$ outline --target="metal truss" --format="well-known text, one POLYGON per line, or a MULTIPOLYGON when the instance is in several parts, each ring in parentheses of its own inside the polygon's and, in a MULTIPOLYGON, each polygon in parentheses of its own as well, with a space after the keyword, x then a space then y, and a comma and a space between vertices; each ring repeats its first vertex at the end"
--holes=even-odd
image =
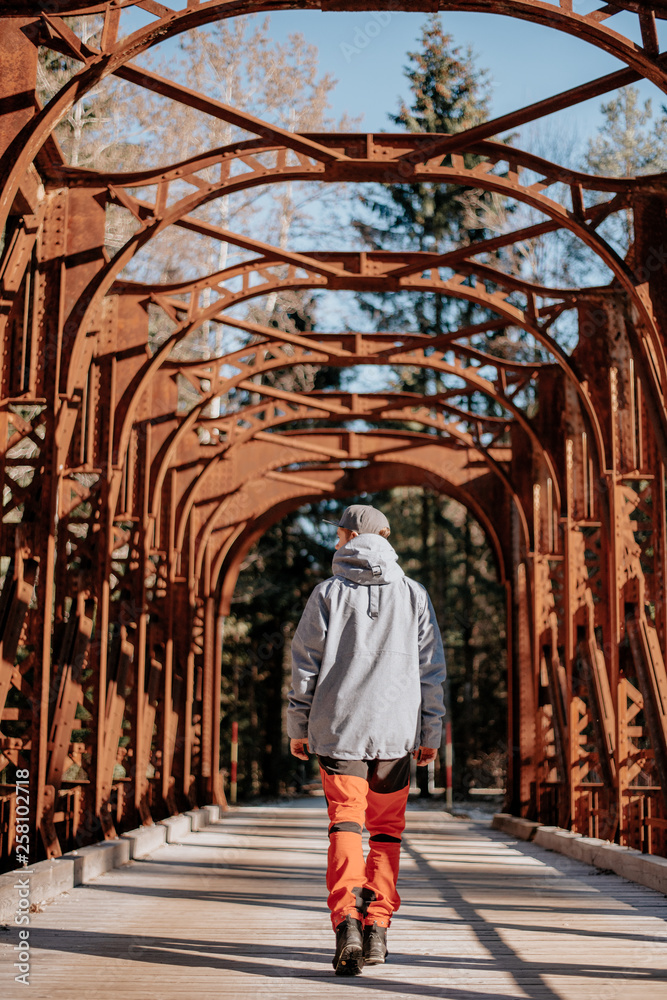
POLYGON ((567 0, 372 2, 368 0, 191 0, 180 10, 149 0, 52 0, 39 6, 0 0, 0 213, 5 230, 0 272, 2 525, 0 617, 0 765, 9 778, 0 788, 0 834, 6 867, 12 864, 16 810, 14 767, 31 769, 33 857, 47 856, 205 801, 225 802, 220 747, 220 693, 224 623, 244 556, 271 524, 308 501, 418 484, 456 498, 470 509, 487 535, 507 595, 510 771, 509 808, 520 814, 667 855, 666 484, 667 175, 615 178, 585 175, 498 141, 506 131, 645 78, 667 93, 667 57, 659 52, 658 22, 667 18, 667 3, 614 2, 580 15, 567 0), (132 60, 167 38, 220 19, 297 8, 323 10, 463 10, 515 16, 570 34, 617 57, 623 69, 454 135, 293 134, 139 67, 132 60), (284 182, 435 183, 481 189, 539 212, 539 222, 442 254, 290 251, 205 223, 197 210, 233 192, 284 182), (253 138, 130 174, 103 174, 64 165, 52 130, 78 99, 109 75, 241 128, 253 138), (290 332, 239 319, 235 307, 271 293, 309 288, 337 291, 424 292, 466 301, 484 319, 445 334, 290 332), (605 286, 552 289, 503 272, 495 252, 558 230, 570 232, 612 275, 605 286), (242 259, 222 271, 168 286, 127 281, 121 272, 171 226, 237 247, 242 259), (301 366, 404 366, 428 370, 448 388, 429 394, 286 391, 259 378, 301 366), (44 108, 34 96, 38 45, 76 59, 81 67, 44 108), (632 211, 635 227, 632 250, 623 260, 602 236, 600 225, 619 211, 632 211), (131 213, 136 231, 111 259, 103 247, 107 205, 131 213), (66 14, 104 15, 101 48, 88 47, 67 27, 66 14), (201 359, 187 348, 203 324, 214 324, 232 349, 201 359), (559 345, 553 326, 567 311, 578 320, 579 342, 570 354, 559 345), (153 21, 130 37, 118 38, 122 10, 140 7, 153 21), (639 18, 641 46, 613 29, 613 17, 623 11, 639 18), (537 345, 533 362, 506 336, 501 357, 494 336, 521 330, 537 345), (149 313, 168 331, 157 345, 149 339, 149 313), (179 386, 187 388, 188 408, 179 403, 179 386))

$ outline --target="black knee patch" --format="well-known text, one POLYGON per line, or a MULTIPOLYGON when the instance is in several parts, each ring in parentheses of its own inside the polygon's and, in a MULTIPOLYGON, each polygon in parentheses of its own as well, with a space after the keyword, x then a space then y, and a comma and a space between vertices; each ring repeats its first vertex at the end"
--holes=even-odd
POLYGON ((380 833, 372 836, 369 838, 369 842, 384 843, 402 843, 401 838, 395 837, 391 835, 385 834, 380 833))
POLYGON ((329 829, 329 837, 332 833, 345 832, 353 832, 362 835, 362 827, 358 823, 350 821, 343 821, 332 825, 329 829))

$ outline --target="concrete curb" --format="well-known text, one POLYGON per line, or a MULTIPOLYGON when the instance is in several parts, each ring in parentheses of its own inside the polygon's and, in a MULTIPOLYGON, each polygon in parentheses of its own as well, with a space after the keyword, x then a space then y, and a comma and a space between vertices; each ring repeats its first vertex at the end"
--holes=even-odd
POLYGON ((494 828, 526 840, 532 839, 534 843, 549 850, 555 851, 603 870, 609 870, 628 880, 667 894, 667 858, 644 854, 632 848, 625 847, 595 838, 591 838, 556 827, 545 826, 505 814, 496 814, 491 822, 494 828), (532 836, 521 835, 528 831, 528 826, 533 828, 532 836))
POLYGON ((19 911, 19 890, 29 879, 29 905, 38 906, 42 903, 47 902, 74 886, 75 859, 67 856, 37 863, 27 869, 20 869, 0 875, 0 924, 13 923, 19 911))
POLYGON ((220 820, 220 810, 218 805, 208 805, 196 810, 189 811, 183 814, 191 818, 191 832, 197 832, 207 825, 212 825, 220 820))
POLYGON ((144 857, 146 856, 166 843, 167 828, 161 823, 157 823, 151 826, 144 826, 122 834, 120 839, 128 841, 130 846, 130 857, 132 860, 144 857))
POLYGON ((73 885, 82 884, 113 868, 118 867, 130 860, 130 845, 128 841, 119 838, 84 847, 67 853, 64 858, 74 858, 74 866, 73 885))
POLYGON ((215 823, 220 821, 220 807, 217 805, 210 804, 202 807, 203 810, 207 812, 208 818, 208 824, 212 825, 215 823))
POLYGON ((196 832, 219 821, 221 812, 217 805, 207 805, 199 809, 165 819, 150 826, 143 826, 125 833, 115 840, 104 841, 69 852, 61 857, 36 863, 26 869, 18 869, 0 875, 0 924, 14 923, 18 913, 29 906, 35 907, 47 902, 78 885, 87 883, 104 872, 149 855, 164 844, 176 842, 191 832, 196 832), (25 891, 25 885, 29 885, 29 897, 25 891), (21 902, 23 896, 29 903, 21 902))
POLYGON ((518 838, 527 841, 533 840, 536 830, 540 827, 538 823, 504 813, 494 814, 492 822, 492 827, 517 837, 518 838))
POLYGON ((175 816, 169 817, 161 821, 161 824, 165 826, 166 830, 166 839, 167 843, 174 843, 179 841, 182 837, 186 836, 192 832, 191 819, 190 815, 186 813, 175 816))

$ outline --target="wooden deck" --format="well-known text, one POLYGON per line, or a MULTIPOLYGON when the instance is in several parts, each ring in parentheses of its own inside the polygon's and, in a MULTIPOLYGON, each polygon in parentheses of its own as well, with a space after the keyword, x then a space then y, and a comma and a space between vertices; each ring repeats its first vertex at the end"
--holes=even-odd
POLYGON ((404 902, 390 931, 390 962, 353 979, 334 978, 330 962, 333 940, 325 899, 326 818, 321 800, 312 800, 303 808, 242 808, 226 813, 219 824, 157 850, 153 856, 108 873, 44 906, 31 920, 31 986, 13 983, 15 928, 0 935, 0 997, 38 1000, 203 1000, 255 997, 265 1000, 323 1000, 351 993, 365 1000, 433 997, 451 1000, 500 1000, 506 998, 548 1000, 667 1000, 667 897, 476 824, 433 811, 409 811, 400 888, 404 902))

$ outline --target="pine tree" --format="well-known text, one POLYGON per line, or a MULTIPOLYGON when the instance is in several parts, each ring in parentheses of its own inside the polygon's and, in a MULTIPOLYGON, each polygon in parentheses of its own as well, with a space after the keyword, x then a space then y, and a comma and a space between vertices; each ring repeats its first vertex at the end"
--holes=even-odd
MULTIPOLYGON (((482 123, 488 116, 489 98, 485 74, 476 72, 472 50, 468 50, 463 59, 459 48, 451 49, 452 37, 443 33, 439 15, 432 15, 422 30, 422 50, 408 53, 413 65, 405 68, 413 98, 411 107, 403 103, 398 114, 389 116, 395 125, 402 126, 412 133, 437 133, 454 134, 482 123)), ((398 225, 405 225, 405 233, 418 250, 442 250, 483 238, 486 228, 482 219, 483 199, 481 192, 438 184, 419 184, 391 187, 390 192, 396 207, 398 225)), ((464 161, 469 168, 479 161, 479 157, 465 152, 464 161)))
MULTIPOLYGON (((655 121, 650 98, 641 105, 639 89, 633 86, 628 86, 621 89, 616 97, 602 106, 604 121, 598 130, 597 136, 589 141, 584 161, 584 170, 604 176, 623 177, 664 172, 667 168, 667 111, 663 108, 663 115, 655 121)), ((600 230, 624 256, 630 250, 633 239, 633 218, 631 208, 605 221, 600 230)))
POLYGON ((654 120, 651 100, 647 98, 642 107, 638 87, 628 86, 620 90, 617 97, 601 106, 605 121, 600 127, 596 138, 589 140, 588 149, 585 159, 588 168, 604 176, 629 177, 636 175, 662 172, 667 169, 667 118, 664 114, 658 121, 654 120))
MULTIPOLYGON (((498 218, 499 198, 486 192, 457 185, 422 183, 382 187, 361 198, 362 216, 352 224, 371 249, 442 252, 478 241, 488 236, 498 218)), ((486 74, 476 69, 472 50, 463 53, 453 45, 452 37, 444 33, 439 15, 434 14, 424 23, 418 51, 408 53, 410 62, 405 71, 411 93, 410 105, 403 101, 398 113, 390 116, 393 123, 415 133, 427 132, 453 134, 480 124, 488 117, 489 92, 486 74)), ((482 318, 482 310, 458 299, 454 301, 437 294, 403 293, 398 295, 364 295, 358 297, 359 305, 376 329, 401 330, 416 329, 420 333, 436 335, 482 318)), ((419 372, 402 370, 398 377, 405 387, 423 390, 437 385, 437 379, 419 372)), ((474 166, 480 158, 466 152, 463 159, 468 167, 474 166)), ((448 164, 452 158, 445 156, 442 163, 448 164)))

